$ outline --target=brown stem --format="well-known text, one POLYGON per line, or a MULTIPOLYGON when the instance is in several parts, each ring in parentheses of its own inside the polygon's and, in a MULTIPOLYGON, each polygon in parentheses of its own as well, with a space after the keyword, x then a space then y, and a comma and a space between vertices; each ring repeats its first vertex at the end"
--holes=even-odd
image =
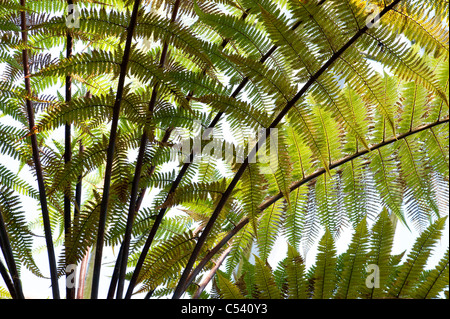
POLYGON ((228 255, 231 251, 232 247, 229 247, 229 248, 225 250, 216 262, 214 266, 210 271, 205 277, 199 285, 199 286, 192 299, 197 299, 199 298, 201 294, 212 279, 228 255))
POLYGON ((88 263, 89 259, 90 249, 88 248, 82 261, 80 266, 80 270, 78 282, 78 288, 77 295, 76 299, 83 299, 84 297, 84 293, 86 277, 88 263))

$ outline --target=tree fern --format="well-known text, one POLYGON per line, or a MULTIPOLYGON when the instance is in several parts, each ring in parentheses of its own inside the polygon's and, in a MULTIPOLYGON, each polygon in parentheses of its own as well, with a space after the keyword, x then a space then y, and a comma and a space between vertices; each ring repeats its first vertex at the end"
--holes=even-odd
POLYGON ((334 288, 336 280, 336 276, 335 269, 337 260, 336 255, 335 244, 331 232, 327 230, 325 234, 322 238, 319 243, 318 252, 316 260, 316 267, 314 277, 314 299, 327 299, 331 298, 334 288))
POLYGON ((419 287, 418 286, 415 295, 414 293, 414 298, 418 299, 421 298, 425 299, 432 298, 437 298, 438 292, 443 290, 449 281, 448 276, 448 253, 449 255, 448 248, 445 255, 440 261, 436 268, 431 271, 426 278, 419 287))
POLYGON ((363 268, 366 261, 366 253, 368 237, 368 232, 365 219, 364 218, 356 228, 351 242, 347 251, 344 256, 343 263, 343 271, 340 280, 340 288, 336 293, 336 298, 355 299, 359 294, 359 290, 363 285, 364 280, 363 273, 363 268))
MULTIPOLYGON (((18 270, 24 267, 41 276, 30 247, 34 242, 33 234, 44 230, 49 256, 54 298, 58 298, 57 276, 63 276, 66 263, 81 264, 88 254, 92 255, 86 294, 98 299, 99 282, 110 281, 108 298, 120 298, 128 280, 127 299, 137 290, 152 296, 196 296, 196 283, 202 287, 219 265, 210 262, 218 252, 230 251, 223 261, 225 272, 217 274, 211 294, 203 292, 201 297, 292 298, 439 298, 448 280, 445 256, 434 270, 424 271, 427 253, 417 245, 402 266, 402 255, 392 256, 393 232, 398 219, 409 228, 430 233, 428 242, 423 236, 423 249, 431 245, 438 232, 429 231, 430 223, 446 215, 448 204, 448 7, 443 1, 413 0, 374 1, 380 20, 373 27, 364 1, 224 0, 206 1, 128 0, 80 1, 0 1, 0 155, 0 188, 4 197, 0 204, 8 233, 18 270), (103 249, 119 250, 111 279, 101 275, 103 249), (354 227, 354 237, 346 253, 337 256, 333 244, 347 227, 354 227), (268 263, 279 239, 289 243, 287 257, 272 271, 268 263), (326 229, 314 267, 306 269, 302 257, 318 240, 322 229, 326 229), (39 200, 44 219, 28 221, 27 198, 39 200), (380 269, 379 288, 363 287, 374 264, 380 269), (200 140, 200 150, 180 150, 181 144, 200 140), (38 181, 37 189, 24 177, 29 167, 38 181), (68 5, 74 3, 79 14, 70 16, 68 5), (54 257, 53 246, 63 249, 58 261, 54 257), (276 129, 278 143, 267 137, 276 129), (195 278, 208 272, 200 284, 195 278), (380 204, 385 210, 377 220, 380 204), (255 265, 249 263, 255 253, 255 265)), ((14 285, 8 286, 12 297, 16 297, 14 285)), ((67 298, 73 297, 73 290, 67 289, 67 298)))

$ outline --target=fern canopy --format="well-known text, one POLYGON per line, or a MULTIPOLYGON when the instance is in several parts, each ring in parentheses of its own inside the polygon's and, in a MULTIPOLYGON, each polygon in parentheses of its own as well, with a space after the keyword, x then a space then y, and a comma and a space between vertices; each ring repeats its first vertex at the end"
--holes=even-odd
MULTIPOLYGON (((98 298, 99 283, 109 282, 108 298, 129 298, 140 292, 155 297, 190 295, 194 297, 291 299, 418 298, 440 298, 448 287, 448 249, 436 266, 428 267, 431 253, 447 224, 449 173, 449 36, 448 3, 443 0, 398 0, 384 1, 340 0, 217 0, 209 1, 153 0, 42 0, 0 0, 0 193, 2 276, 7 287, 0 286, 0 298, 21 297, 20 278, 23 266, 37 277, 48 276, 40 266, 41 251, 47 252, 54 298, 59 296, 58 278, 70 276, 71 264, 81 267, 79 297, 98 298), (399 225, 421 234, 405 256, 392 254, 399 225), (337 240, 347 229, 353 229, 353 236, 342 254, 337 240), (112 277, 104 276, 102 261, 107 253, 114 263, 112 277), (270 265, 271 257, 286 245, 286 256, 274 269, 270 265), (317 246, 314 267, 306 268, 306 254, 317 246), (379 288, 367 284, 368 276, 379 288), (212 289, 204 290, 211 280, 212 289)), ((67 298, 75 298, 75 289, 67 290, 67 298)))

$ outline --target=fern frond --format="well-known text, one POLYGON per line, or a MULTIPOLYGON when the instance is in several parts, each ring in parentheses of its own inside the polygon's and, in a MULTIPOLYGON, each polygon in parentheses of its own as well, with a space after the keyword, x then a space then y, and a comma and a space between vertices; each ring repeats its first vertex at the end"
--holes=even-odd
POLYGON ((439 262, 437 266, 428 274, 425 279, 416 289, 414 293, 413 298, 418 299, 429 299, 436 298, 438 294, 444 290, 448 286, 449 282, 449 251, 448 248, 443 258, 439 262))
POLYGON ((263 199, 263 194, 262 192, 264 184, 264 178, 258 169, 256 165, 250 164, 246 170, 242 179, 242 203, 244 211, 249 218, 255 234, 257 234, 257 228, 258 226, 257 217, 260 211, 258 206, 259 206, 263 199))
POLYGON ((158 245, 152 248, 147 257, 143 267, 143 270, 140 274, 139 282, 143 282, 143 286, 140 291, 145 291, 150 289, 154 289, 162 283, 166 282, 173 277, 179 272, 189 256, 194 246, 194 239, 192 232, 187 232, 183 234, 174 236, 169 240, 158 245))
POLYGON ((404 262, 399 271, 398 277, 393 286, 389 290, 388 295, 397 298, 409 296, 414 290, 415 285, 435 245, 441 236, 447 219, 446 217, 437 220, 424 231, 417 239, 411 251, 408 255, 407 260, 404 262))
POLYGON ((306 208, 307 200, 307 195, 308 189, 305 187, 300 187, 294 191, 289 193, 290 199, 290 204, 286 211, 285 224, 284 226, 287 238, 289 244, 296 249, 298 248, 301 242, 303 231, 305 226, 306 216, 305 212, 306 208))
POLYGON ((278 287, 277 287, 273 273, 269 266, 262 260, 255 255, 255 282, 261 299, 281 299, 281 294, 278 287))
POLYGON ((307 290, 306 271, 303 259, 295 248, 288 244, 288 254, 285 263, 287 279, 287 282, 289 289, 288 291, 289 299, 307 299, 307 290))
POLYGON ((283 215, 282 205, 278 202, 273 205, 269 208, 265 210, 259 220, 256 231, 257 244, 259 256, 262 260, 267 261, 268 258, 279 235, 279 229, 281 228, 281 224, 283 215))
POLYGON ((225 299, 245 299, 245 298, 237 287, 219 271, 216 274, 217 283, 219 290, 220 295, 225 299))
POLYGON ((387 209, 383 209, 377 221, 371 229, 370 247, 370 251, 368 254, 368 259, 367 264, 372 265, 378 265, 379 271, 379 288, 375 287, 371 289, 367 288, 369 290, 367 298, 374 299, 382 298, 385 296, 387 281, 391 271, 390 256, 392 251, 394 236, 394 228, 389 216, 387 209))
POLYGON ((399 177, 397 169, 390 159, 392 155, 392 150, 389 146, 384 148, 374 151, 372 155, 372 160, 370 166, 371 170, 372 170, 377 189, 380 195, 382 203, 387 207, 404 223, 406 223, 402 208, 403 197, 399 185, 399 177))
POLYGON ((224 39, 232 39, 233 43, 243 49, 244 54, 252 55, 259 55, 260 58, 268 48, 268 44, 264 34, 253 25, 248 23, 240 18, 231 15, 215 14, 209 14, 205 13, 199 8, 197 8, 196 12, 201 22, 216 30, 224 39))
POLYGON ((408 214, 415 217, 412 219, 419 225, 426 225, 431 215, 433 214, 438 217, 440 216, 440 212, 432 195, 429 181, 426 175, 427 170, 418 158, 420 153, 417 143, 415 141, 405 138, 399 148, 399 152, 400 162, 402 166, 403 177, 407 186, 411 191, 411 194, 405 191, 406 195, 407 205, 411 197, 415 199, 416 204, 408 205, 408 214))
POLYGON ((37 200, 39 197, 38 192, 30 185, 26 182, 21 179, 15 174, 6 167, 0 164, 0 185, 1 185, 9 189, 14 190, 21 194, 28 196, 37 200))
POLYGON ((229 275, 234 271, 242 259, 243 256, 250 251, 253 241, 256 236, 254 228, 251 223, 247 223, 242 229, 234 238, 232 244, 232 249, 226 262, 226 271, 229 275))
POLYGON ((19 262, 16 263, 19 268, 18 271, 20 271, 20 265, 22 264, 35 275, 42 278, 43 276, 35 262, 33 255, 32 245, 33 243, 32 234, 27 224, 24 211, 22 210, 20 198, 11 191, 3 186, 0 186, 0 212, 6 225, 8 235, 15 257, 19 262))
POLYGON ((335 287, 336 280, 336 276, 335 269, 337 261, 335 245, 332 234, 328 229, 325 234, 322 238, 319 243, 318 252, 316 259, 316 266, 314 276, 314 299, 328 299, 332 297, 332 294, 335 287))
POLYGON ((448 30, 442 24, 442 19, 439 15, 429 16, 424 10, 417 10, 417 4, 412 4, 406 1, 405 5, 394 9, 388 18, 390 19, 390 27, 403 35, 411 41, 415 42, 429 54, 433 54, 437 56, 449 53, 448 43, 449 35, 448 30))
POLYGON ((203 42, 195 37, 193 35, 189 29, 178 22, 170 22, 170 20, 159 16, 153 13, 147 13, 140 17, 135 32, 136 36, 141 37, 157 39, 168 43, 177 48, 184 51, 188 55, 203 65, 203 67, 212 66, 212 64, 207 54, 206 55, 207 48, 203 42))
POLYGON ((343 263, 343 271, 339 283, 339 287, 336 293, 336 298, 343 299, 356 299, 359 295, 360 290, 363 286, 365 282, 365 278, 363 276, 363 271, 366 260, 368 236, 368 232, 366 219, 363 219, 355 229, 350 245, 344 256, 343 263))
POLYGON ((444 102, 448 105, 448 100, 444 92, 440 87, 432 70, 425 59, 416 53, 414 49, 410 49, 401 39, 397 39, 394 34, 383 27, 370 29, 365 39, 368 41, 368 49, 371 55, 375 57, 377 61, 381 61, 385 65, 391 68, 395 75, 405 81, 414 81, 443 98, 444 102))

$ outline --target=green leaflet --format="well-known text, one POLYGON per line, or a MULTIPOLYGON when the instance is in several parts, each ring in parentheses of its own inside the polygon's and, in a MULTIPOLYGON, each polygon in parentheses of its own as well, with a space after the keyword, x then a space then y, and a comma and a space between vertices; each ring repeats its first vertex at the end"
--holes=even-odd
POLYGON ((279 235, 279 228, 281 228, 283 214, 281 203, 276 203, 264 211, 259 220, 256 231, 257 238, 256 238, 259 255, 260 258, 265 261, 268 259, 269 255, 273 250, 275 242, 279 235))
POLYGON ((190 30, 178 22, 172 23, 167 19, 159 16, 153 13, 145 13, 139 20, 135 32, 136 36, 150 38, 152 37, 159 40, 168 41, 174 46, 184 51, 185 52, 204 66, 211 66, 210 59, 206 53, 207 49, 206 44, 194 36, 193 35, 190 30))
POLYGON ((8 169, 8 168, 0 164, 0 184, 23 195, 28 196, 37 200, 39 196, 35 189, 30 185, 8 169))
POLYGON ((448 54, 449 49, 447 40, 448 34, 448 29, 447 31, 438 27, 441 17, 437 15, 430 17, 420 10, 417 10, 417 4, 408 3, 401 8, 392 12, 392 29, 401 30, 405 37, 415 42, 429 54, 433 54, 437 56, 447 53, 448 54))
POLYGON ((341 299, 356 299, 359 294, 359 290, 365 283, 364 272, 363 272, 366 261, 367 246, 368 240, 368 232, 366 219, 363 219, 355 229, 352 239, 348 249, 343 258, 343 270, 340 279, 340 288, 336 293, 336 298, 341 299))
POLYGON ((303 104, 294 107, 290 112, 288 116, 288 119, 293 128, 296 130, 297 134, 301 136, 305 144, 309 147, 316 158, 327 171, 330 174, 329 165, 329 158, 325 143, 326 136, 320 135, 318 126, 316 125, 317 119, 313 119, 309 112, 307 112, 309 105, 303 104))
POLYGON ((417 289, 414 295, 414 299, 427 299, 436 298, 439 292, 445 288, 449 281, 449 250, 447 249, 444 257, 440 260, 438 265, 430 272, 426 278, 417 289))
POLYGON ((249 218, 255 234, 257 233, 257 224, 258 226, 257 218, 260 211, 259 206, 263 200, 263 195, 264 177, 259 171, 256 165, 250 164, 246 170, 242 179, 242 200, 244 211, 249 218))
POLYGON ((240 46, 246 54, 263 56, 268 47, 267 39, 265 37, 264 33, 259 30, 256 26, 248 23, 240 18, 234 16, 219 14, 209 14, 202 12, 198 5, 196 8, 196 12, 201 22, 206 24, 217 31, 224 38, 232 38, 234 42, 240 46))
POLYGON ((410 191, 405 193, 407 197, 408 210, 408 214, 414 216, 414 219, 419 226, 423 225, 427 225, 429 219, 433 214, 438 217, 441 215, 432 192, 431 183, 428 174, 428 170, 420 159, 420 152, 418 143, 410 139, 405 138, 399 146, 399 152, 400 162, 405 173, 404 179, 410 191), (409 206, 410 202, 413 198, 416 203, 409 206))
POLYGON ((303 234, 304 226, 306 218, 306 214, 307 188, 305 187, 301 187, 290 193, 290 204, 286 212, 286 217, 284 225, 286 232, 288 243, 293 247, 299 247, 303 234))
POLYGON ((217 272, 217 281, 218 287, 223 298, 226 299, 244 299, 244 297, 236 286, 228 279, 223 275, 219 272, 217 272))
POLYGON ((401 79, 407 81, 415 81, 441 97, 448 106, 448 100, 445 94, 438 84, 435 76, 429 65, 426 63, 425 59, 415 53, 415 50, 410 50, 406 44, 399 39, 396 38, 394 34, 389 32, 386 28, 372 28, 365 39, 371 48, 371 54, 384 64, 395 70, 395 74, 401 79))
POLYGON ((427 98, 428 91, 422 86, 418 85, 414 82, 410 82, 406 84, 405 83, 402 94, 404 97, 402 118, 399 124, 400 127, 398 131, 399 133, 403 133, 411 130, 420 125, 422 119, 426 110, 427 98))
POLYGON ((202 97, 194 98, 198 101, 209 105, 217 111, 226 113, 230 120, 230 125, 233 126, 245 124, 252 128, 257 129, 262 127, 266 127, 271 123, 268 123, 268 115, 265 111, 255 107, 252 105, 246 102, 223 96, 211 95, 206 95, 202 97))
POLYGON ((290 245, 288 245, 288 251, 286 261, 286 269, 287 281, 289 289, 289 298, 294 299, 307 299, 307 283, 305 273, 305 267, 304 262, 302 258, 296 249, 290 245))
POLYGON ((164 282, 181 270, 183 264, 189 256, 194 244, 194 238, 192 232, 187 232, 183 234, 173 236, 171 239, 156 246, 150 251, 145 262, 143 271, 139 280, 143 282, 143 286, 141 290, 147 290, 156 288, 160 284, 164 282))
POLYGON ((383 298, 385 295, 385 290, 389 274, 391 271, 390 257, 392 250, 395 230, 390 218, 387 210, 383 209, 377 221, 372 228, 370 235, 370 250, 368 254, 368 259, 367 263, 370 265, 376 265, 379 269, 379 286, 381 289, 375 287, 371 288, 367 288, 367 298, 374 299, 383 298))
POLYGON ((427 228, 417 239, 411 251, 408 255, 407 260, 402 264, 396 281, 389 291, 389 296, 397 298, 408 295, 412 292, 419 275, 423 270, 432 250, 440 237, 445 226, 447 218, 440 218, 427 228))
POLYGON ((1 186, 0 189, 0 212, 6 225, 10 243, 15 256, 21 262, 17 262, 19 275, 21 266, 22 264, 35 275, 42 278, 43 276, 36 263, 33 257, 32 250, 33 239, 32 238, 32 233, 26 221, 25 212, 22 210, 20 198, 11 190, 1 186))
POLYGON ((315 281, 314 286, 314 299, 328 299, 332 297, 332 292, 333 292, 336 280, 335 268, 337 260, 336 255, 335 244, 332 235, 330 231, 326 230, 325 234, 322 238, 319 243, 318 252, 316 259, 316 267, 314 277, 315 281))
POLYGON ((255 255, 255 283, 257 286, 260 293, 260 297, 263 299, 280 299, 281 295, 279 290, 275 283, 275 279, 270 268, 265 264, 266 263, 255 255))
POLYGON ((374 179, 376 183, 376 187, 380 195, 382 201, 393 213, 400 220, 406 225, 407 225, 401 204, 403 200, 402 194, 400 190, 398 173, 395 169, 393 163, 389 160, 393 150, 387 147, 382 149, 372 152, 372 160, 370 166, 370 168, 373 173, 374 179))

